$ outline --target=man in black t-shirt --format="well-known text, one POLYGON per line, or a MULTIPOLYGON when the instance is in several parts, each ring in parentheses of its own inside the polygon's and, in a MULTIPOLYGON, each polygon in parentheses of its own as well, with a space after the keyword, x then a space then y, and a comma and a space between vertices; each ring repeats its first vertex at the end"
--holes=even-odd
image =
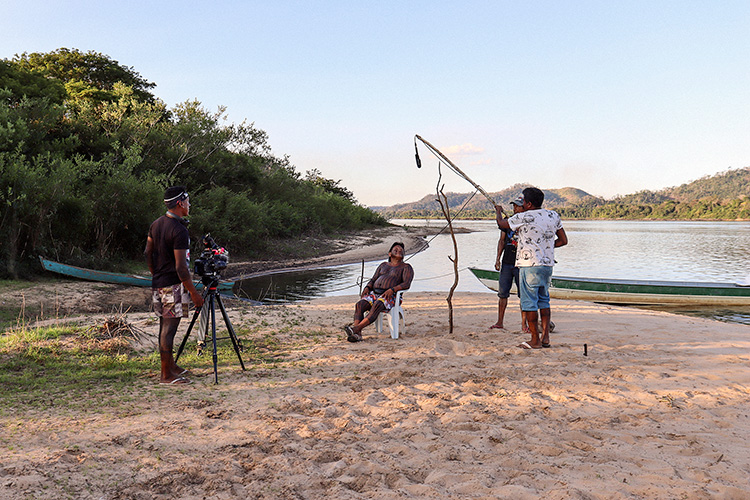
POLYGON ((190 299, 198 309, 203 306, 203 298, 197 291, 193 283, 188 264, 190 240, 186 220, 190 207, 189 196, 184 186, 175 186, 167 189, 164 198, 168 211, 150 226, 145 253, 146 260, 152 275, 152 300, 156 314, 160 317, 159 348, 161 363, 161 371, 160 384, 186 384, 191 382, 184 375, 187 370, 180 369, 174 361, 173 352, 174 340, 181 318, 188 316, 190 299))
MULTIPOLYGON (((514 237, 514 232, 509 229, 501 229, 500 238, 498 244, 495 269, 499 271, 498 308, 498 321, 489 328, 492 329, 505 329, 504 324, 504 317, 510 292, 513 282, 515 282, 518 290, 519 276, 519 271, 515 263, 516 259, 517 241, 514 237)), ((513 208, 514 214, 523 211, 522 207, 523 203, 521 199, 516 199, 511 202, 513 208)), ((521 313, 522 327, 526 327, 523 312, 521 313)))

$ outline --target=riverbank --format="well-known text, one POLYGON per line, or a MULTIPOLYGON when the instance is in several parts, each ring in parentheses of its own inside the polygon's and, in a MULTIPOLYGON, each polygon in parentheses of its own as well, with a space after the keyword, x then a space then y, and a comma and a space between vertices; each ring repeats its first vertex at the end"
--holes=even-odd
MULTIPOLYGON (((388 251, 394 242, 403 242, 407 253, 413 253, 422 249, 427 242, 428 237, 440 232, 443 227, 420 227, 398 226, 394 225, 350 234, 346 237, 314 244, 321 246, 320 255, 308 258, 286 259, 277 259, 262 261, 230 263, 225 273, 228 278, 235 278, 239 276, 251 276, 270 271, 282 269, 289 270, 332 266, 356 263, 363 261, 384 260, 388 259, 388 251)), ((462 228, 456 230, 466 232, 462 228)))
MULTIPOLYGON (((233 355, 220 360, 218 386, 213 385, 213 372, 184 359, 194 384, 177 388, 157 385, 158 364, 131 388, 112 395, 105 379, 94 389, 96 404, 69 399, 3 409, 0 419, 4 451, 0 497, 189 499, 194 498, 378 498, 489 499, 582 498, 593 499, 644 498, 661 499, 746 498, 750 493, 746 479, 750 459, 744 437, 750 432, 750 373, 744 369, 750 361, 750 339, 746 326, 580 302, 555 301, 552 348, 529 351, 514 347, 526 337, 518 332, 517 299, 511 298, 506 331, 487 329, 495 321, 497 298, 493 293, 460 293, 453 297, 455 332, 449 333, 445 293, 410 293, 406 302, 407 328, 398 341, 367 328, 364 343, 349 344, 340 327, 350 321, 355 297, 330 297, 292 305, 260 307, 232 305, 229 316, 251 352, 272 350, 272 355, 242 371, 233 355)), ((133 324, 153 333, 156 327, 149 313, 128 315, 133 324)))
MULTIPOLYGON (((124 312, 145 312, 150 309, 151 299, 149 289, 60 278, 50 273, 49 278, 38 282, 7 282, 0 290, 0 305, 4 311, 0 321, 12 321, 33 326, 68 318, 78 321, 97 321, 107 314, 120 314, 124 312)), ((306 244, 317 247, 309 253, 316 253, 315 257, 291 259, 274 259, 254 261, 233 261, 230 257, 230 264, 222 275, 228 279, 252 276, 276 270, 287 270, 331 266, 367 261, 386 259, 391 244, 396 241, 404 242, 408 253, 416 252, 423 248, 429 236, 439 232, 441 228, 389 226, 349 234, 345 237, 331 240, 309 239, 306 244)))

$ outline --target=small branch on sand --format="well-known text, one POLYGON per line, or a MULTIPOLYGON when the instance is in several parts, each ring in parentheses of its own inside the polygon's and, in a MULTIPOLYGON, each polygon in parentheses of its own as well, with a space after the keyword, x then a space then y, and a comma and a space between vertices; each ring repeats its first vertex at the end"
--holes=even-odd
POLYGON ((104 338, 131 337, 134 341, 141 343, 149 336, 146 332, 136 327, 127 321, 126 315, 129 309, 123 312, 122 309, 114 315, 108 318, 101 324, 90 327, 90 331, 99 337, 104 338))

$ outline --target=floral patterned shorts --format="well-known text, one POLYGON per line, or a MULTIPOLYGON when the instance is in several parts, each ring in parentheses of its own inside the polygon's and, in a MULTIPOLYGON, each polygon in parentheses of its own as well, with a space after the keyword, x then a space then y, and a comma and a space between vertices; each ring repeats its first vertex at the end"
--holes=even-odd
MULTIPOLYGON (((360 298, 366 301, 372 305, 374 305, 377 300, 383 303, 386 311, 390 311, 394 307, 395 303, 395 292, 390 299, 386 299, 383 295, 374 293, 370 293, 360 298)), ((403 299, 399 302, 401 303, 403 299)))
POLYGON ((168 318, 179 318, 188 316, 191 302, 190 295, 181 283, 161 288, 156 288, 152 289, 152 302, 154 310, 157 316, 168 318))

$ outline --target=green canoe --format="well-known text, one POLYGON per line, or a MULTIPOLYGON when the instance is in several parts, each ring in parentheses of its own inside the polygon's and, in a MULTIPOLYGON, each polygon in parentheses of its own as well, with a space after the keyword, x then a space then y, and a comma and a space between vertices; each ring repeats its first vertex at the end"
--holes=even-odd
MULTIPOLYGON (((39 259, 44 269, 53 272, 70 277, 78 278, 83 280, 125 285, 144 287, 151 287, 151 277, 127 274, 115 273, 103 271, 87 269, 51 261, 40 256, 39 259)), ((217 288, 222 291, 231 291, 235 283, 234 281, 221 281, 217 288)), ((203 284, 199 281, 195 283, 196 288, 202 288, 203 284)))
MULTIPOLYGON (((585 278, 553 276, 550 291, 550 296, 557 299, 580 300, 616 304, 639 305, 708 306, 750 306, 750 287, 727 283, 689 282, 634 280, 585 278)), ((476 278, 489 289, 497 291, 499 287, 498 282, 499 271, 469 268, 476 278)))

